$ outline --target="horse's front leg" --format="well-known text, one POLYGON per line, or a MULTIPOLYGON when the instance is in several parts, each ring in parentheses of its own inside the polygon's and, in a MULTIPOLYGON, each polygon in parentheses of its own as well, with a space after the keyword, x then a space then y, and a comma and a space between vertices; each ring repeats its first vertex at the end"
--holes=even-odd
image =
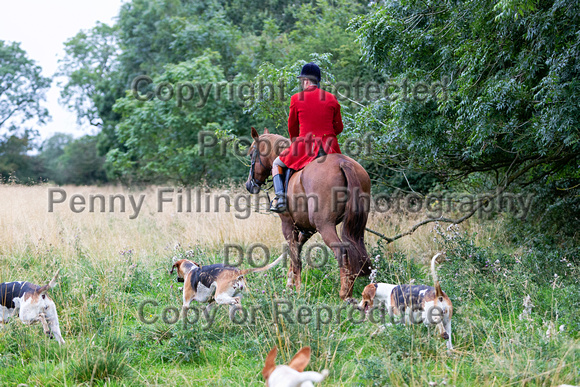
MULTIPOLYGON (((298 253, 297 244, 298 238, 298 234, 294 227, 294 224, 289 216, 282 216, 287 214, 281 214, 282 228, 283 234, 288 244, 290 258, 290 262, 287 274, 287 280, 286 287, 290 289, 296 284, 295 277, 295 273, 297 269, 299 274, 301 269, 298 253)), ((299 288, 300 284, 298 281, 297 287, 299 288)))
POLYGON ((301 276, 302 262, 300 258, 302 247, 310 238, 313 234, 313 232, 302 232, 294 228, 293 224, 287 226, 289 229, 291 226, 291 230, 285 229, 283 223, 283 230, 289 245, 290 261, 289 269, 287 275, 287 288, 292 288, 294 285, 297 291, 299 291, 301 286, 301 276))
POLYGON ((296 249, 295 257, 296 259, 296 264, 293 264, 293 270, 294 280, 296 285, 296 289, 299 290, 301 283, 301 274, 302 262, 300 257, 302 249, 304 245, 311 237, 315 233, 311 232, 305 232, 301 231, 297 232, 296 249), (295 267, 298 267, 298 271, 294 270, 295 267))
POLYGON ((297 230, 293 230, 290 240, 288 241, 289 245, 290 255, 290 265, 288 273, 288 277, 287 286, 291 288, 293 284, 296 290, 296 291, 300 291, 301 283, 301 275, 302 263, 300 258, 301 246, 299 242, 300 234, 297 230))

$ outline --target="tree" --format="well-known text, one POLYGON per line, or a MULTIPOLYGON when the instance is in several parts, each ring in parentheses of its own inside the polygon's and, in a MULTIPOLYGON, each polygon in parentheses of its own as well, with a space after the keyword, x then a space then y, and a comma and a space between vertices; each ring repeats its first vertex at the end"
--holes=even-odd
POLYGON ((63 167, 61 157, 65 152, 65 148, 73 141, 73 137, 71 134, 59 133, 55 133, 55 134, 43 142, 39 149, 40 153, 37 157, 42 166, 44 179, 55 181, 61 183, 64 181, 63 172, 63 167))
POLYGON ((86 123, 101 128, 99 152, 103 154, 117 143, 114 133, 114 128, 120 117, 114 112, 112 108, 116 100, 124 95, 124 90, 129 87, 124 78, 118 63, 118 57, 120 53, 118 42, 118 27, 100 23, 93 28, 79 33, 65 42, 65 57, 60 60, 60 66, 57 75, 68 78, 61 91, 61 102, 77 115, 78 124, 86 123))
POLYGON ((28 58, 25 51, 20 48, 20 44, 15 42, 11 43, 0 40, 0 130, 8 128, 12 129, 33 119, 39 124, 44 124, 49 118, 48 110, 40 105, 45 99, 45 92, 50 86, 51 80, 41 75, 42 69, 32 60, 28 58))
POLYGON ((224 95, 218 99, 215 95, 216 86, 225 80, 224 70, 217 64, 220 58, 216 52, 209 52, 192 60, 173 65, 167 65, 162 75, 153 78, 153 84, 160 85, 164 83, 168 86, 163 93, 150 100, 139 100, 132 93, 116 102, 115 109, 123 117, 117 128, 117 135, 123 146, 109 151, 107 158, 107 167, 110 175, 125 181, 173 181, 188 185, 203 179, 216 181, 227 178, 232 170, 232 155, 223 154, 218 146, 201 153, 199 139, 200 131, 220 132, 225 133, 235 132, 235 101, 231 101, 224 95), (179 102, 178 95, 180 91, 187 101, 179 102), (204 103, 199 90, 208 98, 204 103), (185 84, 189 84, 192 89, 180 88, 185 84))
POLYGON ((40 125, 45 123, 50 117, 47 109, 42 106, 46 91, 50 86, 52 80, 41 75, 42 70, 34 61, 28 58, 25 51, 21 49, 19 43, 10 43, 0 40, 0 176, 4 181, 9 177, 22 181, 37 181, 39 171, 34 159, 26 153, 32 149, 32 140, 37 132, 25 127, 32 122, 40 125))
POLYGON ((249 127, 280 126, 287 111, 285 98, 278 99, 269 105, 261 101, 243 106, 232 101, 209 99, 204 108, 195 108, 192 104, 176 107, 175 97, 168 102, 155 98, 151 101, 140 101, 127 93, 137 76, 148 75, 154 83, 140 92, 155 91, 160 82, 168 82, 175 86, 186 81, 205 86, 215 82, 227 82, 238 85, 245 81, 259 83, 257 76, 264 76, 277 85, 279 80, 271 77, 277 75, 285 77, 287 93, 298 85, 295 76, 301 68, 288 66, 318 58, 325 60, 325 81, 332 80, 331 72, 340 73, 340 81, 349 82, 355 77, 369 77, 379 72, 358 62, 358 45, 354 43, 355 33, 347 30, 347 21, 352 15, 367 12, 366 2, 360 0, 316 1, 297 3, 293 0, 261 1, 257 3, 244 0, 153 0, 132 0, 123 4, 116 24, 111 27, 100 24, 88 31, 82 31, 66 43, 67 57, 62 61, 61 74, 69 78, 63 92, 63 99, 79 116, 102 127, 99 150, 107 155, 107 170, 111 178, 150 180, 158 178, 191 184, 201 176, 207 179, 239 178, 248 172, 239 168, 239 161, 230 157, 205 156, 202 160, 196 156, 197 134, 202 130, 210 130, 224 136, 247 135, 249 127))
POLYGON ((544 185, 569 179, 578 179, 578 159, 580 152, 580 42, 576 33, 580 28, 580 4, 576 2, 507 0, 496 3, 485 1, 431 3, 413 0, 406 0, 373 7, 373 12, 356 18, 351 24, 363 46, 365 59, 400 85, 406 84, 409 92, 405 97, 403 85, 398 88, 397 95, 377 101, 360 112, 355 119, 360 130, 378 132, 380 143, 371 157, 392 167, 436 174, 450 183, 497 195, 507 189, 529 193, 536 184, 544 185), (436 82, 444 83, 418 96, 411 91, 420 81, 433 86, 436 82))
POLYGON ((8 181, 24 183, 36 183, 41 176, 42 168, 33 156, 27 154, 33 148, 31 139, 34 134, 30 131, 24 131, 24 133, 18 134, 6 134, 0 138, 0 182, 4 182, 8 181))
POLYGON ((84 185, 99 184, 107 182, 104 166, 105 156, 99 156, 97 150, 97 137, 89 135, 74 139, 72 135, 63 133, 55 133, 53 136, 45 140, 40 148, 40 154, 36 157, 43 170, 42 174, 43 180, 48 180, 57 184, 69 184, 84 185))
POLYGON ((62 184, 91 185, 106 183, 107 178, 104 166, 105 156, 98 156, 97 147, 97 140, 96 136, 86 135, 71 142, 64 147, 64 152, 58 159, 61 174, 55 177, 55 182, 62 184))

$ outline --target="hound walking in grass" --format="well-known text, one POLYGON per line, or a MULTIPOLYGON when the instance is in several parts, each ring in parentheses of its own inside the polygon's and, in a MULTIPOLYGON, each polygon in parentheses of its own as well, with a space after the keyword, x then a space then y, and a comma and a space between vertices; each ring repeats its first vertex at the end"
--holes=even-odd
POLYGON ((423 285, 398 285, 382 283, 371 283, 364 288, 359 308, 368 313, 376 302, 378 304, 383 303, 391 315, 401 316, 401 322, 412 323, 422 323, 427 326, 436 325, 439 329, 441 337, 447 341, 447 348, 452 350, 451 331, 451 320, 453 309, 451 301, 442 290, 435 271, 435 260, 442 254, 438 253, 431 259, 431 271, 434 282, 434 287, 423 285))
POLYGON ((24 324, 29 325, 41 321, 44 331, 49 337, 54 338, 61 344, 64 344, 60 329, 58 316, 55 304, 52 299, 48 296, 47 292, 57 284, 56 282, 59 272, 58 271, 48 285, 41 286, 23 281, 19 281, 0 284, 0 326, 5 323, 13 316, 18 316, 24 324))
POLYGON ((245 275, 249 273, 265 271, 270 269, 279 263, 285 258, 283 253, 280 257, 270 264, 260 268, 254 268, 241 270, 235 267, 217 264, 202 266, 192 261, 185 259, 178 260, 174 263, 170 273, 171 275, 177 268, 178 281, 184 282, 183 293, 183 302, 182 313, 186 314, 190 304, 194 300, 200 302, 209 302, 208 308, 214 305, 214 301, 218 304, 230 305, 230 310, 240 305, 242 292, 246 286, 245 279, 245 275))

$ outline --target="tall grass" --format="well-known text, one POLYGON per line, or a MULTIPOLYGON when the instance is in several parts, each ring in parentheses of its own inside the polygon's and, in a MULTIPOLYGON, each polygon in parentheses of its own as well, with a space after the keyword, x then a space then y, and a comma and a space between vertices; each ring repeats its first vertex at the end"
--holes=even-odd
MULTIPOLYGON (((344 305, 338 297, 339 275, 336 263, 332 258, 320 269, 305 265, 300 293, 285 289, 286 267, 277 267, 267 273, 251 274, 242 304, 254 310, 255 320, 239 324, 231 323, 227 307, 214 308, 215 320, 210 328, 204 318, 190 325, 164 323, 161 319, 149 325, 139 320, 138 311, 142 301, 154 300, 159 306, 149 305, 144 312, 146 318, 160 317, 164 307, 181 307, 180 285, 167 273, 174 258, 189 257, 206 265, 224 260, 224 244, 235 243, 246 247, 258 242, 270 247, 272 257, 281 251, 284 242, 278 217, 260 211, 240 220, 245 214, 220 202, 220 211, 215 212, 212 198, 210 212, 177 213, 176 198, 159 213, 156 187, 132 191, 115 187, 64 187, 68 195, 105 195, 124 194, 145 195, 145 202, 138 218, 130 220, 131 210, 127 202, 126 212, 72 213, 68 201, 48 212, 48 187, 0 186, 0 282, 26 280, 39 284, 46 283, 58 267, 62 269, 58 287, 50 292, 55 301, 66 346, 60 347, 45 337, 40 326, 26 327, 14 320, 0 330, 0 385, 178 385, 245 386, 263 384, 260 374, 265 356, 274 344, 279 348, 278 363, 287 362, 303 344, 314 348, 309 370, 329 369, 331 374, 325 385, 498 385, 550 385, 579 383, 579 309, 578 258, 556 250, 543 250, 514 243, 506 222, 500 217, 486 221, 474 218, 456 229, 429 225, 388 246, 369 233, 365 238, 378 270, 379 281, 432 284, 425 264, 435 251, 447 250, 447 260, 438 268, 442 286, 454 303, 453 331, 454 353, 448 354, 443 340, 423 326, 390 326, 378 333, 378 324, 348 320, 349 308, 343 308, 340 321, 336 321, 336 310, 344 305), (296 311, 300 306, 331 307, 335 318, 330 324, 297 324, 283 319, 275 320, 274 307, 281 298, 296 311), (529 294, 535 304, 530 318, 521 318, 523 298, 529 294), (551 325, 555 331, 545 335, 551 325)), ((367 226, 390 237, 410 227, 424 215, 374 213, 367 226)), ((366 278, 356 283, 355 296, 360 296, 366 278)), ((211 191, 214 197, 226 190, 211 191)), ((315 250, 319 261, 324 252, 315 250)), ((317 236, 310 244, 323 242, 317 236)), ((229 193, 243 193, 229 187, 229 193)))

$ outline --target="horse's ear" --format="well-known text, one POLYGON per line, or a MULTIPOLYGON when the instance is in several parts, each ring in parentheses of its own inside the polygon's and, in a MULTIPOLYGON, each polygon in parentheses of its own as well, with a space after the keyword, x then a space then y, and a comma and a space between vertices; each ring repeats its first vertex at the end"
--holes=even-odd
POLYGON ((269 130, 266 128, 264 128, 264 130, 263 134, 270 134, 269 130))
POLYGON ((259 135, 255 128, 253 126, 251 132, 252 138, 255 138, 253 139, 257 140, 259 139, 259 135))
POLYGON ((289 367, 299 372, 303 372, 310 360, 311 351, 310 347, 304 347, 293 357, 289 364, 289 367))

